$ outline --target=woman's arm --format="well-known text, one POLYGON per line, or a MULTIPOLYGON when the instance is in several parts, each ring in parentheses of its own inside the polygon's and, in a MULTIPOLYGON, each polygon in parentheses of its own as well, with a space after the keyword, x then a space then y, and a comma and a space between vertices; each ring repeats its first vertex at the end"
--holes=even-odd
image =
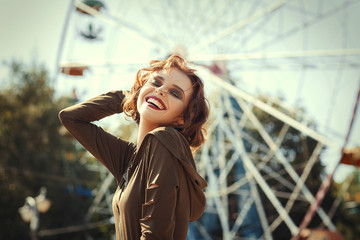
POLYGON ((122 112, 122 102, 125 94, 121 91, 114 91, 96 97, 89 100, 64 109, 59 114, 59 118, 61 122, 67 129, 90 153, 107 167, 119 181, 126 168, 129 157, 128 155, 133 152, 133 145, 114 136, 108 133, 101 128, 90 122, 93 122, 114 114, 122 112))

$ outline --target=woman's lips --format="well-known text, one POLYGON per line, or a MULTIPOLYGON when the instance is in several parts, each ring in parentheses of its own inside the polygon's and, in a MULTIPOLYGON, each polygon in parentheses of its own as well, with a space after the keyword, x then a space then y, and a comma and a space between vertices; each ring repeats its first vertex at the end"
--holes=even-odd
POLYGON ((149 107, 150 107, 157 110, 166 110, 166 107, 163 101, 160 99, 154 96, 148 96, 150 97, 146 97, 145 100, 149 105, 149 107))

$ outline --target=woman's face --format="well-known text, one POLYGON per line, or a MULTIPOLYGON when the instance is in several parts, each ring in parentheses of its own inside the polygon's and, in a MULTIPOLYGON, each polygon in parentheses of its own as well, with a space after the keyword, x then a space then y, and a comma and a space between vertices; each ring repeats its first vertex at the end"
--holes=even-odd
POLYGON ((161 126, 175 126, 183 123, 183 114, 190 100, 193 90, 191 81, 186 74, 176 69, 168 70, 163 70, 153 73, 141 89, 137 102, 137 106, 140 116, 140 124, 147 124, 154 129, 161 126))

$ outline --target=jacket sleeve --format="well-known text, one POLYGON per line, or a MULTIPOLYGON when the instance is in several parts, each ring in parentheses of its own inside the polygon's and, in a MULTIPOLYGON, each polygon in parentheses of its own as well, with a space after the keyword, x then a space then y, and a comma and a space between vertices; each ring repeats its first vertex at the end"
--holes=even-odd
POLYGON ((175 226, 175 212, 177 201, 177 197, 179 185, 179 167, 176 162, 177 160, 167 149, 161 142, 152 138, 148 147, 148 153, 147 163, 145 168, 146 184, 144 205, 142 203, 142 218, 140 219, 141 233, 141 239, 173 239, 173 237, 175 226))
POLYGON ((124 96, 123 92, 119 91, 114 91, 96 97, 89 100, 64 109, 59 114, 59 118, 61 122, 72 135, 96 158, 106 167, 108 168, 118 181, 120 180, 122 175, 126 168, 129 151, 132 145, 129 143, 108 133, 98 126, 90 122, 96 121, 113 114, 122 112, 122 103, 124 96))

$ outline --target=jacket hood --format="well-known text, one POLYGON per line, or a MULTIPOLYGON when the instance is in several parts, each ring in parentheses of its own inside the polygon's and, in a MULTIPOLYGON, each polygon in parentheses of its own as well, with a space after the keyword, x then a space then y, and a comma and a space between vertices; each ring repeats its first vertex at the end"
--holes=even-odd
POLYGON ((198 174, 193 156, 188 143, 183 135, 179 132, 173 128, 169 127, 160 127, 151 132, 152 136, 153 135, 176 157, 179 162, 183 167, 187 174, 187 181, 189 186, 191 186, 189 191, 191 211, 190 216, 190 221, 194 221, 200 218, 205 209, 206 205, 206 199, 204 194, 202 190, 207 187, 206 181, 198 174))

